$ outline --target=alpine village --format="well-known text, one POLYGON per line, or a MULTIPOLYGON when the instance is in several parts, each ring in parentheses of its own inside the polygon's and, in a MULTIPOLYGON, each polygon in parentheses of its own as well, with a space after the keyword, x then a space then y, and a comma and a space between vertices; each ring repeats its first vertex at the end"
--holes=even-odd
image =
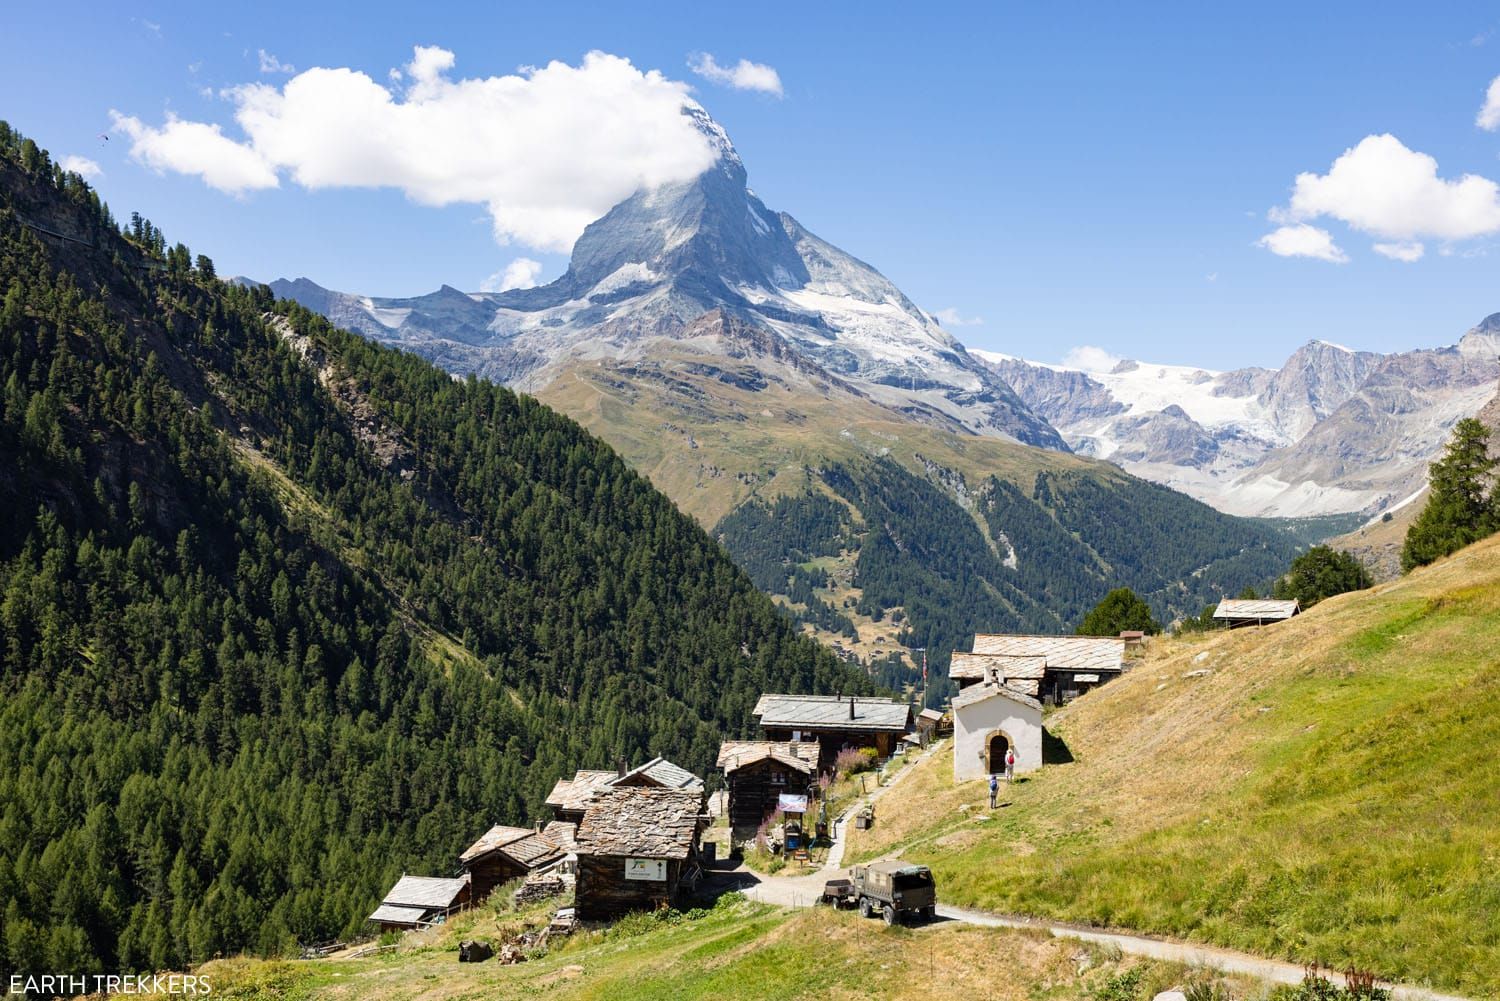
MULTIPOLYGON (((694 88, 605 52, 485 79, 462 77, 451 51, 421 46, 386 77, 285 65, 260 49, 260 82, 219 92, 238 125, 115 113, 92 158, 55 152, 0 122, 0 952, 9 995, 37 998, 131 994, 313 999, 983 998, 1115 1001, 1309 1001, 1500 998, 1500 313, 1446 345, 1363 352, 1313 340, 1279 368, 1213 370, 1071 355, 1059 365, 965 347, 947 331, 969 321, 919 308, 886 277, 759 200, 739 151, 703 106, 715 86, 788 107, 797 97, 767 65, 693 62, 694 88), (401 299, 340 292, 305 279, 229 276, 138 212, 121 219, 99 194, 134 174, 201 207, 159 210, 243 260, 229 220, 295 196, 321 214, 339 185, 403 188, 412 220, 448 202, 487 205, 498 241, 549 248, 548 273, 401 299), (451 123, 484 109, 537 143, 535 185, 600 186, 560 243, 538 237, 545 200, 508 173, 490 194, 427 195, 364 145, 388 112, 441 147, 451 123), (579 113, 578 149, 656 151, 615 193, 605 166, 555 167, 541 116, 579 113), (336 117, 291 123, 333 81, 344 80, 336 117), (659 166, 679 141, 702 158, 659 166), (601 101, 620 128, 587 125, 601 101)), ((506 138, 464 135, 447 184, 458 191, 506 138)), ((1340 175, 1301 175, 1287 220, 1340 175)))

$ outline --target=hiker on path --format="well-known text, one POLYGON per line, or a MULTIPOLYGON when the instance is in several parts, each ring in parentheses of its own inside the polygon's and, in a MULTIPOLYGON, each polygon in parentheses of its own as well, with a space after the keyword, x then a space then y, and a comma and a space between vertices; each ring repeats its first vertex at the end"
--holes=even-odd
POLYGON ((1005 760, 1005 773, 1007 785, 1013 782, 1016 757, 1013 748, 1009 748, 1007 752, 1005 760))
POLYGON ((990 807, 992 810, 996 808, 997 797, 998 793, 998 778, 996 774, 992 773, 989 778, 990 807))

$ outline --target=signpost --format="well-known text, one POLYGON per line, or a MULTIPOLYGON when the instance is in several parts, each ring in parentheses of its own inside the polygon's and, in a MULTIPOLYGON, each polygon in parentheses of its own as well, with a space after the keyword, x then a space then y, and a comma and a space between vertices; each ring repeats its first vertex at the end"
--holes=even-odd
POLYGON ((625 879, 630 880, 665 882, 667 878, 666 867, 666 860, 656 859, 627 858, 625 864, 625 879))

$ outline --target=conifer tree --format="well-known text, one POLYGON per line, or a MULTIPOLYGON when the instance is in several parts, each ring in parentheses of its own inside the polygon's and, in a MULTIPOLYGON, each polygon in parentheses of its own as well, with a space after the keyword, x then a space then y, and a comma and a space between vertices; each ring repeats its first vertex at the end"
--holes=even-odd
POLYGON ((1430 563, 1493 533, 1500 525, 1500 513, 1491 475, 1498 462, 1488 454, 1489 430, 1473 417, 1458 421, 1443 455, 1431 465, 1429 477, 1430 492, 1426 505, 1408 530, 1401 556, 1403 572, 1430 563))
POLYGON ((1150 606, 1129 587, 1121 587, 1110 591, 1084 619, 1077 628, 1077 635, 1094 636, 1117 636, 1121 631, 1138 630, 1153 635, 1160 633, 1160 625, 1153 616, 1150 606))

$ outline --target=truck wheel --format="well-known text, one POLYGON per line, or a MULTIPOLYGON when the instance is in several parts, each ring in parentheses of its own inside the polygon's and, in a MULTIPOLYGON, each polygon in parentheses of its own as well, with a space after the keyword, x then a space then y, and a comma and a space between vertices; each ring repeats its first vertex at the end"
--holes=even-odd
POLYGON ((935 918, 935 905, 927 905, 923 910, 922 914, 924 921, 929 922, 933 921, 935 918))
POLYGON ((887 903, 883 908, 883 913, 882 915, 886 925, 890 926, 895 924, 897 919, 897 913, 894 907, 887 903))
POLYGON ((872 912, 871 904, 868 898, 861 896, 859 899, 859 909, 861 917, 866 919, 870 917, 872 912))

